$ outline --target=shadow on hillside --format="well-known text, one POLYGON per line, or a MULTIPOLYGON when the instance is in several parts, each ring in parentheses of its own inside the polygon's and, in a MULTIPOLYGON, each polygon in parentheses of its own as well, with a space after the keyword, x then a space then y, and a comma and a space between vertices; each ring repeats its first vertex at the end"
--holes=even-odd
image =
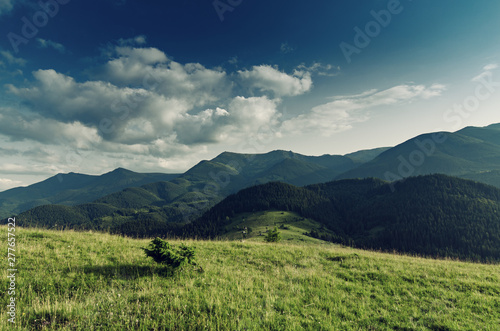
POLYGON ((150 277, 154 276, 165 277, 172 277, 174 273, 174 270, 168 267, 162 266, 139 266, 131 264, 121 264, 123 265, 89 266, 83 266, 75 268, 67 269, 64 272, 72 272, 99 275, 109 278, 132 280, 143 277, 150 277))

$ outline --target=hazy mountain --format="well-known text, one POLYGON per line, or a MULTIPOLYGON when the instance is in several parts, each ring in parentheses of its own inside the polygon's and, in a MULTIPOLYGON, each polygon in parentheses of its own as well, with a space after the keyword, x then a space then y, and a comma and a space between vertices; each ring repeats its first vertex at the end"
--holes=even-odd
MULTIPOLYGON (((487 178, 478 174, 489 172, 487 184, 492 177, 499 174, 495 171, 500 170, 500 124, 495 124, 484 128, 468 127, 454 133, 445 132, 424 134, 409 140, 385 151, 372 160, 363 164, 356 168, 349 170, 337 177, 337 179, 374 177, 392 181, 410 176, 438 173, 456 176, 462 176, 479 180, 483 180, 487 178)), ((498 183, 500 178, 493 180, 492 184, 498 183)))
POLYGON ((184 214, 198 214, 205 209, 228 195, 247 187, 272 181, 279 181, 296 185, 308 185, 332 180, 338 175, 359 165, 349 157, 336 155, 306 156, 288 151, 277 150, 264 154, 243 154, 224 152, 212 160, 200 162, 185 173, 167 183, 158 183, 154 185, 147 185, 140 188, 129 189, 101 198, 96 202, 109 204, 122 208, 137 208, 150 204, 160 207, 176 205, 177 209, 180 205, 185 209, 184 214))
MULTIPOLYGON (((138 187, 131 187, 94 199, 95 209, 101 210, 103 205, 108 206, 105 210, 108 214, 99 215, 100 220, 93 219, 86 215, 77 218, 80 225, 101 228, 112 224, 116 226, 138 221, 185 222, 195 218, 208 208, 228 195, 247 187, 272 181, 280 181, 296 185, 305 185, 329 181, 344 172, 357 166, 360 161, 355 161, 349 157, 335 155, 307 156, 287 151, 278 151, 261 154, 243 154, 224 152, 212 160, 200 162, 185 173, 171 180, 152 183, 138 187)), ((70 209, 43 206, 34 208, 18 216, 24 225, 40 225, 52 227, 60 217, 49 216, 52 212, 66 215, 70 209)), ((367 156, 377 154, 370 151, 363 151, 367 156)), ((76 205, 72 212, 81 214, 76 205)))
POLYGON ((145 173, 137 173, 122 168, 118 168, 108 173, 98 176, 88 175, 75 173, 59 174, 41 182, 25 187, 19 187, 0 192, 0 217, 3 218, 16 214, 41 205, 51 204, 74 205, 92 201, 101 197, 128 187, 139 186, 149 183, 170 180, 178 176, 177 174, 145 173))
POLYGON ((374 159, 383 152, 384 152, 392 147, 382 147, 373 149, 366 150, 362 150, 344 155, 345 156, 351 159, 357 163, 365 163, 370 161, 374 159))

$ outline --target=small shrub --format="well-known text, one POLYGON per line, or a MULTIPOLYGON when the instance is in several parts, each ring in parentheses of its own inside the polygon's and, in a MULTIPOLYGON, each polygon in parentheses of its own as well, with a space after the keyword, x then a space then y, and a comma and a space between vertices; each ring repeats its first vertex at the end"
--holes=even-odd
POLYGON ((281 236, 279 231, 278 231, 277 227, 274 227, 274 229, 268 232, 265 238, 265 241, 268 242, 278 242, 281 240, 281 236))
POLYGON ((195 253, 194 248, 182 244, 181 243, 177 249, 167 242, 159 238, 154 238, 156 239, 152 240, 148 248, 143 248, 143 249, 148 257, 152 257, 154 261, 160 264, 166 265, 175 269, 183 266, 189 264, 194 266, 198 266, 194 259, 195 257, 195 253))

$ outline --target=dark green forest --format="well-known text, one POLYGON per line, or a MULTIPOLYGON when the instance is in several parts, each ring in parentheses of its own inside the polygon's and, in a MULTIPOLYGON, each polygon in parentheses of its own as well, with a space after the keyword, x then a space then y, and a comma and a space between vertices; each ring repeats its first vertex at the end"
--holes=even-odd
POLYGON ((425 256, 459 258, 457 259, 491 262, 500 260, 500 190, 484 184, 442 175, 429 175, 409 178, 404 181, 392 184, 376 179, 344 180, 308 186, 303 188, 281 183, 270 183, 249 188, 230 196, 207 212, 201 218, 182 228, 184 237, 194 235, 204 238, 214 238, 221 234, 225 226, 235 214, 268 210, 294 211, 305 217, 311 218, 321 223, 334 232, 335 236, 325 236, 320 239, 360 248, 388 251, 395 251, 425 256))

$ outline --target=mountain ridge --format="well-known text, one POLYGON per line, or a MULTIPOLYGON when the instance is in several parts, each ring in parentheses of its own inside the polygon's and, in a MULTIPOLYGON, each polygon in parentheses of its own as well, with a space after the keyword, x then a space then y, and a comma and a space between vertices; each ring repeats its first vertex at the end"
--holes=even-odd
POLYGON ((101 175, 89 175, 71 172, 66 174, 60 173, 45 180, 25 187, 18 187, 0 192, 0 218, 8 217, 40 205, 51 204, 76 205, 76 204, 89 202, 106 195, 133 186, 140 186, 148 183, 165 180, 170 180, 176 178, 179 174, 145 173, 138 173, 122 168, 121 167, 101 175))

